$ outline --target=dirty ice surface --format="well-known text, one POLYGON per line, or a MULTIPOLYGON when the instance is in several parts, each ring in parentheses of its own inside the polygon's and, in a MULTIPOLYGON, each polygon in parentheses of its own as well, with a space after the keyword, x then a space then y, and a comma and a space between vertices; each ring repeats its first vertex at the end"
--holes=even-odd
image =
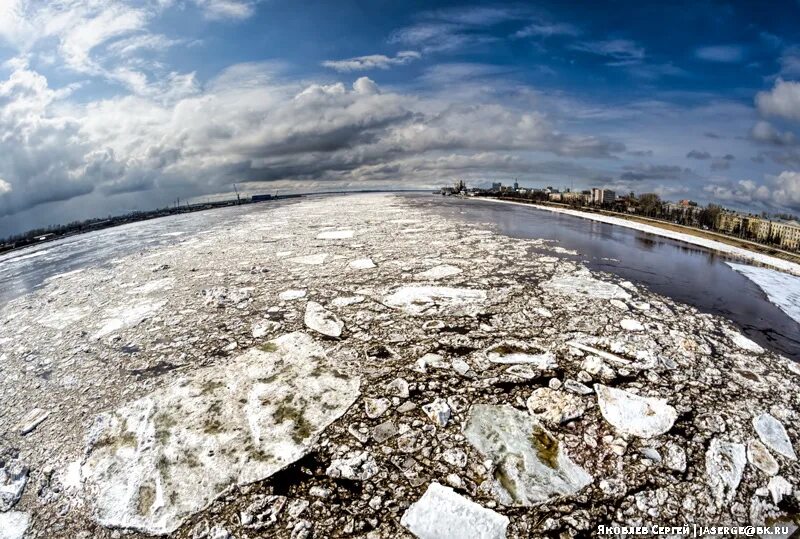
POLYGON ((123 254, 114 260, 52 279, 0 308, 0 524, 28 537, 144 539, 150 532, 177 539, 268 537, 295 539, 344 536, 385 539, 437 536, 462 518, 489 537, 589 536, 601 524, 654 525, 689 522, 753 525, 793 518, 800 484, 800 371, 796 364, 745 337, 729 320, 668 298, 611 273, 593 270, 552 242, 500 235, 492 222, 464 223, 398 195, 307 198, 291 206, 261 206, 225 225, 123 254))

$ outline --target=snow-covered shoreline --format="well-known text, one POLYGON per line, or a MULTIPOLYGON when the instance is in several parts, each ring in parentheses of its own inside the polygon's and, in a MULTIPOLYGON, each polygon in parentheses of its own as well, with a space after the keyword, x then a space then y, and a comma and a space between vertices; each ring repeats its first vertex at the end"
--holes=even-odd
POLYGON ((707 248, 731 256, 762 264, 800 277, 800 264, 734 246, 714 240, 707 239, 692 235, 669 230, 655 226, 611 216, 548 206, 488 198, 479 199, 500 203, 519 205, 592 220, 629 228, 707 248))

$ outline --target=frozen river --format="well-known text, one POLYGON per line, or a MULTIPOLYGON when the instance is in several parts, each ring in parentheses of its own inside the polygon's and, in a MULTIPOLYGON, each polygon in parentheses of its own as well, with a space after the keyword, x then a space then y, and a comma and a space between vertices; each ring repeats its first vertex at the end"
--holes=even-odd
MULTIPOLYGON (((703 248, 622 227, 526 207, 427 195, 408 195, 420 204, 452 218, 497 225, 502 233, 515 237, 554 240, 564 249, 576 251, 579 255, 563 254, 559 256, 584 261, 590 269, 610 272, 671 298, 694 306, 702 311, 722 315, 736 323, 748 337, 772 350, 800 360, 800 325, 769 300, 766 293, 743 274, 725 263, 733 260, 703 248)), ((149 249, 195 241, 202 235, 218 228, 235 228, 240 216, 256 212, 267 212, 279 205, 293 203, 286 201, 204 211, 135 223, 68 238, 0 256, 0 306, 65 273, 79 271, 88 266, 111 264, 116 258, 141 252, 144 261, 149 249)), ((773 297, 781 292, 770 291, 773 297)))

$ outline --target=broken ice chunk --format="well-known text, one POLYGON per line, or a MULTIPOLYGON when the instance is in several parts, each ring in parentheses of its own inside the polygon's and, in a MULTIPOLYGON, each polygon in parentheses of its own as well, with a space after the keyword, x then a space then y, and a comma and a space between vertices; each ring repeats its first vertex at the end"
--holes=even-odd
POLYGON ((451 414, 450 408, 444 399, 437 398, 436 400, 428 404, 422 406, 424 413, 435 423, 441 427, 446 426, 449 421, 451 414))
POLYGON ((18 424, 17 429, 20 435, 25 435, 33 431, 35 428, 49 417, 50 412, 38 408, 34 408, 26 414, 18 424))
POLYGON ((789 459, 796 460, 797 458, 790 439, 783 425, 771 415, 767 413, 763 413, 753 419, 753 425, 760 439, 767 447, 789 459))
POLYGON ((302 289, 289 289, 280 293, 278 297, 282 301, 289 301, 302 298, 306 296, 306 290, 302 289))
POLYGON ((373 262, 371 258, 363 258, 361 259, 354 260, 349 263, 349 267, 352 269, 361 270, 371 269, 376 267, 375 263, 373 262))
POLYGON ((436 280, 459 274, 463 271, 456 266, 448 265, 439 265, 418 274, 417 277, 423 279, 436 280))
POLYGON ((389 307, 398 308, 413 316, 426 315, 434 315, 443 313, 454 314, 474 314, 478 306, 486 301, 487 295, 485 291, 473 289, 429 286, 405 286, 397 289, 392 293, 383 298, 383 303, 389 307))
POLYGON ((592 476, 571 460, 557 439, 533 417, 508 405, 478 405, 471 406, 463 432, 468 441, 495 465, 492 489, 499 502, 508 505, 532 506, 553 497, 575 494, 593 481, 592 476))
POLYGON ((30 516, 28 513, 16 511, 0 512, 0 539, 23 539, 30 523, 30 516))
POLYGON ((551 370, 558 367, 555 356, 552 352, 544 352, 526 344, 522 343, 508 341, 489 347, 485 352, 486 357, 491 363, 506 364, 529 364, 541 370, 551 370))
POLYGON ((717 506, 721 507, 730 503, 734 497, 742 476, 746 462, 745 446, 742 444, 726 442, 716 438, 711 441, 710 446, 706 454, 706 476, 717 506))
POLYGON ((344 324, 337 316, 323 307, 318 303, 309 300, 306 306, 304 321, 305 325, 311 329, 327 336, 337 338, 341 336, 344 324))
POLYGON ((752 439, 748 441, 747 448, 747 454, 749 462, 754 466, 766 474, 772 476, 776 475, 779 470, 779 464, 769 452, 763 443, 757 440, 752 439))
POLYGON ((306 333, 296 332, 278 338, 259 348, 252 349, 224 365, 195 370, 189 379, 178 380, 143 397, 97 417, 90 433, 80 474, 86 500, 93 505, 93 516, 103 526, 135 529, 152 535, 171 533, 192 515, 235 486, 263 480, 304 456, 323 431, 350 408, 359 395, 359 379, 339 372, 322 347, 306 333))
POLYGON ((486 508, 458 494, 450 488, 434 482, 430 484, 422 497, 408 508, 401 518, 401 525, 410 531, 420 539, 445 539, 449 538, 470 539, 505 539, 509 518, 486 508))
POLYGON ((626 391, 605 386, 601 384, 595 384, 594 389, 597 394, 599 407, 603 418, 619 432, 625 434, 629 434, 643 438, 650 438, 665 433, 671 429, 677 417, 677 412, 673 407, 668 405, 664 399, 642 397, 626 391))

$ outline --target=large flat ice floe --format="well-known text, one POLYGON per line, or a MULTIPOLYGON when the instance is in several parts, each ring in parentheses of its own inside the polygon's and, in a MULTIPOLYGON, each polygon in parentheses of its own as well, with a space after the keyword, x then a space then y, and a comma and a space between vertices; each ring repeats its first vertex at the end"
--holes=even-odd
POLYGON ((549 280, 540 284, 541 288, 562 295, 574 297, 577 296, 582 296, 600 299, 629 299, 631 295, 618 285, 597 279, 584 272, 578 272, 572 275, 561 275, 555 276, 549 280))
POLYGON ((320 432, 345 412, 359 395, 359 380, 339 373, 318 344, 306 334, 297 332, 279 338, 258 349, 253 349, 219 368, 208 368, 111 412, 99 415, 90 433, 86 456, 81 472, 86 499, 94 508, 95 520, 106 526, 133 528, 152 534, 171 533, 187 518, 207 505, 232 486, 246 484, 266 478, 303 456, 320 432))
POLYGON ((558 440, 533 417, 508 405, 474 405, 469 412, 469 416, 463 430, 468 441, 495 466, 492 491, 501 503, 508 505, 532 506, 554 497, 575 494, 593 481, 592 476, 572 461, 558 440))
POLYGON ((800 323, 800 277, 766 268, 728 262, 729 266, 751 280, 762 289, 770 301, 781 309, 791 318, 800 323))
POLYGON ((420 539, 443 539, 448 538, 471 539, 505 539, 509 521, 508 517, 481 506, 461 496, 451 489, 438 483, 431 483, 423 496, 406 510, 400 523, 420 539))
POLYGON ((600 384, 595 384, 594 389, 597 394, 598 402, 602 415, 618 432, 645 438, 651 438, 669 431, 677 418, 677 411, 663 399, 644 397, 619 389, 605 386, 600 384))
POLYGON ((388 306, 401 309, 412 315, 460 314, 471 314, 478 311, 480 307, 487 299, 487 295, 484 290, 430 286, 405 286, 398 289, 383 298, 383 303, 388 306))

